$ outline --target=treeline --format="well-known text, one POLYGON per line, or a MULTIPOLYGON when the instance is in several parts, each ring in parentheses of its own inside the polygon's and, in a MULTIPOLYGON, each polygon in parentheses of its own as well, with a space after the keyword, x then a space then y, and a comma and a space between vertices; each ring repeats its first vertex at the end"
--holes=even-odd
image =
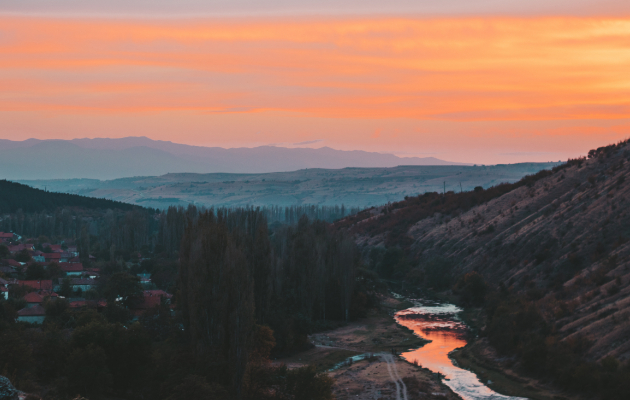
POLYGON ((277 229, 270 236, 264 214, 259 211, 247 209, 201 213, 187 229, 182 242, 180 269, 180 304, 186 331, 189 335, 195 359, 208 369, 208 375, 216 378, 216 382, 240 398, 245 375, 250 367, 247 360, 252 352, 255 332, 259 332, 263 324, 274 332, 275 353, 284 353, 308 348, 307 335, 319 326, 326 327, 326 321, 345 321, 364 314, 368 298, 355 287, 355 271, 359 268, 360 257, 352 240, 343 234, 332 232, 326 223, 320 221, 310 222, 306 216, 302 217, 296 226, 277 229))
POLYGON ((576 164, 584 163, 584 158, 569 160, 565 163, 548 170, 542 170, 533 175, 527 175, 517 182, 513 183, 504 183, 485 189, 479 185, 472 191, 458 193, 451 191, 445 193, 429 192, 415 196, 409 196, 399 202, 395 202, 383 207, 378 218, 374 218, 373 208, 359 212, 335 223, 339 229, 349 229, 353 232, 375 235, 387 232, 386 241, 386 246, 396 246, 406 249, 412 244, 412 240, 407 234, 409 228, 421 220, 437 214, 448 215, 453 217, 469 210, 477 205, 485 203, 523 186, 531 187, 537 181, 551 175, 556 172, 576 164))
POLYGON ((19 210, 30 213, 48 211, 53 211, 60 207, 78 207, 88 209, 111 209, 130 210, 138 206, 111 200, 94 198, 71 194, 57 193, 48 192, 25 185, 5 180, 0 180, 0 214, 11 213, 15 213, 19 210))
POLYGON ((355 214, 362 210, 358 207, 347 208, 342 204, 341 206, 299 205, 285 207, 279 206, 263 206, 260 209, 265 215, 270 224, 278 222, 285 224, 296 224, 302 216, 306 216, 310 219, 331 222, 338 220, 347 216, 355 214))

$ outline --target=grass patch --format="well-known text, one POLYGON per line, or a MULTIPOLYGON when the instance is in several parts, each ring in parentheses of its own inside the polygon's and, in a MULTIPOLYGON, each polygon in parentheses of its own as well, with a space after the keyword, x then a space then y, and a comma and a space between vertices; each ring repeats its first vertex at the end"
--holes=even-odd
POLYGON ((450 357, 455 360, 460 368, 466 369, 476 374, 481 381, 486 385, 489 380, 493 382, 487 385, 493 390, 501 394, 510 396, 523 397, 533 400, 553 400, 553 397, 541 394, 538 390, 524 383, 518 382, 514 379, 498 370, 487 365, 476 357, 470 345, 450 353, 450 357))
POLYGON ((332 368, 336 365, 344 361, 348 358, 362 353, 348 350, 336 350, 326 354, 326 355, 311 362, 308 363, 316 366, 317 370, 321 372, 326 371, 332 368))

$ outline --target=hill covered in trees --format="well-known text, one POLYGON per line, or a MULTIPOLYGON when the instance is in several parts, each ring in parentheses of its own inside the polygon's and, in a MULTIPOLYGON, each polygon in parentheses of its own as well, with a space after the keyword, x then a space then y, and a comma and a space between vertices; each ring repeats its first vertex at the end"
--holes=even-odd
POLYGON ((73 194, 57 193, 53 193, 31 187, 26 185, 5 180, 0 180, 0 214, 14 213, 21 209, 24 212, 32 212, 53 211, 60 207, 78 207, 88 209, 111 209, 130 210, 135 207, 129 204, 111 200, 88 197, 73 194))
POLYGON ((501 369, 515 368, 535 376, 545 376, 563 387, 609 398, 622 398, 630 392, 630 291, 630 147, 626 141, 590 151, 587 158, 571 160, 561 166, 526 177, 518 182, 465 193, 432 193, 408 198, 401 202, 367 210, 338 222, 337 226, 354 232, 367 264, 382 276, 403 280, 411 284, 459 294, 463 304, 484 307, 486 319, 480 325, 482 336, 503 356, 517 356, 517 366, 500 365, 501 369))

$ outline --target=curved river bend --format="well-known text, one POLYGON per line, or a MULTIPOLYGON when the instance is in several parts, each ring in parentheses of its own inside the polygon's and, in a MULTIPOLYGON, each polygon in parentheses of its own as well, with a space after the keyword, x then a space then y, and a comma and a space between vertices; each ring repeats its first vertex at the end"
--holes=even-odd
POLYGON ((413 300, 416 306, 396 313, 395 318, 397 323, 414 331, 418 336, 432 341, 417 349, 403 353, 402 357, 413 364, 415 360, 421 366, 440 373, 445 376, 444 383, 465 400, 527 400, 523 398, 502 395, 495 392, 483 384, 474 373, 455 366, 448 356, 450 352, 467 344, 464 338, 464 334, 467 328, 456 316, 461 310, 453 304, 431 302, 424 300, 413 300))

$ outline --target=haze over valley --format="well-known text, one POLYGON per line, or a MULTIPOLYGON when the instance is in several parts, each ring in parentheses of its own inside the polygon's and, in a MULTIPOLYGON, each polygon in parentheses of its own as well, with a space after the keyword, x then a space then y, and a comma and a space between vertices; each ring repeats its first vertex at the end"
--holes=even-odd
POLYGON ((559 163, 523 163, 516 164, 489 166, 402 166, 391 168, 302 169, 297 171, 260 174, 196 174, 192 173, 170 174, 159 176, 126 178, 103 181, 92 179, 48 180, 18 180, 23 184, 50 191, 77 194, 120 201, 152 208, 164 208, 171 205, 224 206, 267 206, 320 205, 333 206, 342 204, 348 207, 371 207, 402 200, 406 196, 413 196, 427 192, 468 191, 480 186, 486 188, 502 183, 517 181, 526 175, 553 167, 559 163))

